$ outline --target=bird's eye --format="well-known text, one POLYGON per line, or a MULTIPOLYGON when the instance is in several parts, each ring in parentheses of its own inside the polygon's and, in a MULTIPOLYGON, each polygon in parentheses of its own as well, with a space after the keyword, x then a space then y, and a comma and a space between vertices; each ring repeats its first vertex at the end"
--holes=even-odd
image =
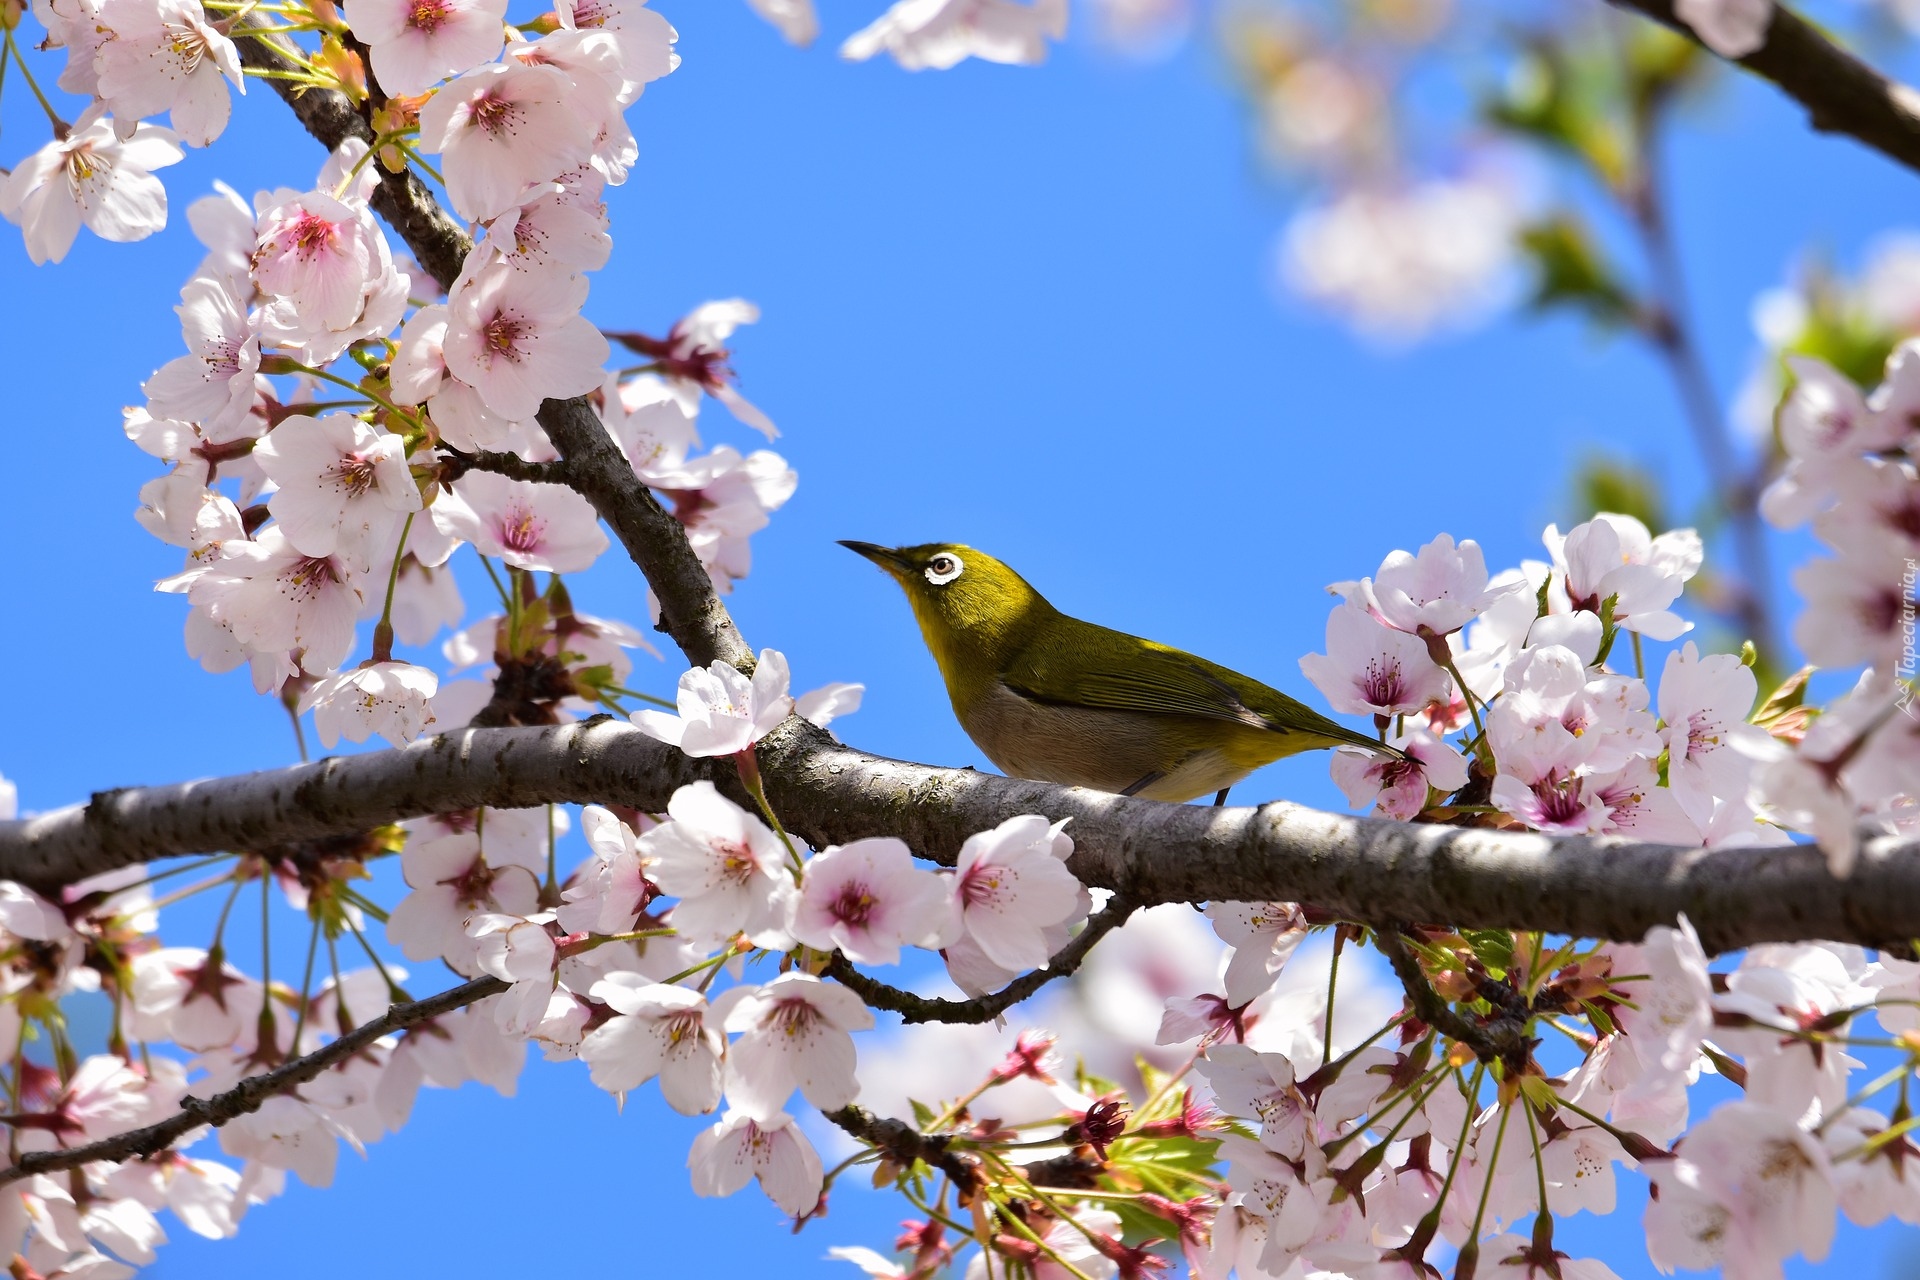
POLYGON ((928 561, 925 574, 929 582, 935 585, 944 585, 959 577, 965 566, 959 557, 945 552, 934 556, 928 561))

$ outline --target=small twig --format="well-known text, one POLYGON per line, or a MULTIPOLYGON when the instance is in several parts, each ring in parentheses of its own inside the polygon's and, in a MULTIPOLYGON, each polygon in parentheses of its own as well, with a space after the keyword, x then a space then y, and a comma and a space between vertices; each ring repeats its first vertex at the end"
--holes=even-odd
POLYGON ((390 1007, 385 1014, 345 1034, 312 1053, 291 1060, 262 1075, 246 1078, 230 1089, 206 1099, 185 1097, 178 1113, 161 1122, 78 1147, 23 1155, 15 1165, 0 1170, 0 1186, 34 1175, 72 1169, 98 1161, 115 1162, 154 1156, 168 1149, 187 1133, 203 1126, 219 1127, 240 1116, 253 1112, 269 1100, 317 1077, 330 1066, 353 1056, 383 1036, 422 1023, 508 989, 508 984, 494 977, 481 977, 423 1000, 390 1007))
POLYGON ((1000 991, 966 1001, 924 997, 887 985, 859 971, 837 951, 830 956, 825 973, 853 990, 870 1006, 898 1013, 906 1023, 978 1024, 992 1020, 1051 981, 1074 973, 1100 938, 1122 923, 1138 906, 1116 895, 1102 911, 1089 919, 1081 932, 1049 960, 1047 968, 1035 970, 1016 978, 1000 991))
POLYGON ((538 462, 530 462, 512 453, 492 451, 463 452, 443 445, 442 450, 446 460, 442 464, 442 478, 449 482, 455 481, 467 472, 474 470, 496 473, 513 479, 538 483, 569 484, 572 471, 566 459, 538 462))
POLYGON ((857 1105, 848 1106, 821 1114, 849 1134, 881 1151, 892 1161, 905 1166, 920 1161, 946 1174, 964 1199, 979 1183, 978 1161, 974 1157, 951 1150, 951 1140, 948 1136, 923 1134, 902 1120, 879 1117, 857 1105))
MULTIPOLYGON (((1911 87, 1886 77, 1828 39, 1821 31, 1789 9, 1775 5, 1762 47, 1736 61, 1740 66, 1772 82, 1806 108, 1812 127, 1818 131, 1845 134, 1911 169, 1920 170, 1920 95, 1911 87)), ((1618 7, 1634 10, 1699 43, 1699 35, 1676 14, 1673 0, 1609 0, 1618 7)))
POLYGON ((1521 1026, 1504 1016, 1485 1026, 1477 1025, 1457 1012, 1429 984, 1418 960, 1405 943, 1403 925, 1385 924, 1373 929, 1377 947, 1390 962, 1406 993, 1410 1006, 1420 1020, 1449 1038, 1468 1045, 1482 1063, 1508 1058, 1527 1044, 1521 1026))

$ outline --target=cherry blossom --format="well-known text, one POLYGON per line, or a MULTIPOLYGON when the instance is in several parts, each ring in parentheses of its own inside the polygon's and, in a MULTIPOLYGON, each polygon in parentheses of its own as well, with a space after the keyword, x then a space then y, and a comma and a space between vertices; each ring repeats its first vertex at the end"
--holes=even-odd
MULTIPOLYGON (((1786 1114, 1748 1101, 1727 1102, 1689 1132, 1679 1145, 1680 1159, 1671 1171, 1655 1168, 1654 1175, 1664 1201, 1670 1186, 1684 1187, 1722 1212, 1722 1225, 1710 1235, 1692 1232, 1694 1240, 1710 1239, 1723 1250, 1728 1275, 1778 1274, 1778 1264, 1797 1252, 1816 1263, 1825 1257, 1834 1232, 1837 1198, 1825 1149, 1786 1114)), ((1657 1264, 1663 1261, 1662 1237, 1675 1229, 1662 1219, 1686 1219, 1690 1212, 1711 1221, 1713 1214, 1686 1204, 1691 1197, 1682 1192, 1677 1208, 1666 1212, 1658 1200, 1648 1210, 1649 1247, 1657 1264)), ((1688 1265, 1684 1253, 1665 1263, 1688 1265)))
POLYGON ((426 93, 442 80, 469 70, 496 57, 504 42, 505 0, 350 0, 346 15, 352 33, 369 47, 373 76, 389 96, 411 96, 426 93))
POLYGON ((241 423, 255 402, 259 344, 247 320, 246 312, 221 279, 202 275, 190 280, 182 291, 182 303, 176 310, 181 319, 183 338, 191 352, 168 362, 151 376, 144 387, 154 416, 199 422, 205 432, 216 433, 241 423))
POLYGON ((1684 529, 1652 536, 1643 523, 1631 516, 1603 513, 1561 536, 1555 526, 1549 526, 1544 540, 1554 557, 1557 576, 1575 610, 1598 613, 1606 599, 1616 599, 1612 615, 1616 625, 1657 640, 1673 640, 1692 626, 1669 610, 1704 559, 1702 542, 1696 531, 1684 529))
POLYGON ((492 913, 518 917, 535 911, 538 897, 538 870, 545 860, 538 851, 520 852, 495 840, 490 854, 483 853, 480 835, 458 832, 435 838, 409 840, 401 855, 402 873, 413 891, 392 909, 387 926, 388 938, 411 960, 443 958, 459 972, 471 974, 477 971, 477 947, 466 929, 469 922, 479 915, 492 913))
POLYGON ((819 24, 812 0, 747 0, 755 12, 776 28, 789 43, 803 47, 809 45, 818 34, 819 24))
POLYGON ((434 524, 446 534, 472 544, 482 555, 497 556, 513 567, 560 573, 580 572, 590 566, 610 543, 591 505, 577 493, 563 485, 525 482, 474 470, 443 491, 430 508, 434 524))
POLYGON ((658 1075, 663 1098, 679 1113, 690 1115, 712 1112, 721 1099, 724 1040, 717 1028, 707 1025, 707 1001, 698 993, 681 987, 647 983, 637 975, 616 973, 593 985, 590 994, 616 1011, 616 1016, 587 1034, 580 1052, 589 1065, 594 1084, 613 1093, 631 1091, 658 1075))
POLYGON ((828 1111, 851 1103, 858 1092, 852 1031, 872 1028, 874 1018, 863 1002, 847 988, 795 971, 759 987, 732 987, 715 1006, 727 1031, 740 1036, 728 1049, 725 1093, 733 1106, 746 1114, 773 1120, 796 1087, 813 1106, 828 1111))
MULTIPOLYGON (((839 950, 853 961, 872 964, 898 964, 902 945, 939 946, 955 923, 947 886, 937 874, 917 868, 906 843, 891 837, 873 837, 826 849, 808 862, 790 929, 796 940, 822 951, 839 950)), ((988 936, 1001 941, 989 927, 988 936)))
MULTIPOLYGON (((974 834, 963 843, 955 864, 951 891, 960 929, 996 967, 1015 972, 1046 966, 1058 944, 1048 931, 1087 911, 1086 892, 1065 865, 1074 847, 1062 827, 1036 815, 1024 815, 1006 820, 991 831, 974 834)), ((820 859, 808 867, 809 888, 820 859)))
POLYGON ((644 709, 632 713, 633 724, 652 737, 675 746, 688 755, 698 757, 732 755, 746 750, 785 720, 793 709, 787 660, 778 650, 762 649, 751 677, 718 660, 706 668, 691 668, 680 677, 676 697, 678 715, 644 709))
POLYGON ((1332 778, 1355 808, 1373 802, 1373 814, 1405 821, 1413 819, 1427 804, 1430 789, 1449 794, 1468 783, 1468 762, 1458 751, 1426 729, 1416 727, 1387 741, 1406 755, 1402 760, 1344 747, 1337 749, 1331 761, 1332 778))
POLYGON ((143 239, 166 226, 166 191, 152 171, 179 162, 184 156, 173 131, 141 123, 123 140, 99 105, 84 113, 63 139, 55 139, 16 165, 0 183, 0 215, 22 227, 28 256, 36 265, 64 260, 83 224, 108 241, 130 242, 143 239))
POLYGON ((672 50, 678 34, 663 16, 646 6, 645 0, 555 0, 554 9, 563 29, 604 32, 614 40, 623 74, 637 85, 664 77, 679 67, 680 57, 672 50))
POLYGON ((440 90, 421 110, 421 146, 429 152, 442 152, 448 194, 456 211, 470 220, 486 219, 514 205, 528 187, 553 178, 587 159, 594 144, 591 122, 572 109, 573 85, 565 73, 555 68, 511 62, 473 68, 440 90))
POLYGON ((1758 50, 1764 44, 1773 14, 1773 0, 1676 0, 1675 14, 1699 35, 1702 41, 1717 54, 1729 59, 1739 59, 1758 50))
POLYGON ((1758 691, 1753 671, 1733 655, 1718 654, 1701 657, 1692 641, 1669 655, 1659 684, 1658 708, 1665 727, 1659 732, 1669 751, 1669 783, 1674 796, 1693 819, 1703 825, 1712 817, 1714 798, 1743 794, 1757 754, 1765 750, 1766 732, 1745 722, 1758 691))
POLYGON ((301 714, 313 711, 316 731, 325 747, 332 749, 340 737, 360 743, 375 733, 397 746, 413 740, 434 720, 431 705, 440 683, 433 671, 407 662, 383 661, 340 671, 314 682, 300 698, 296 710, 301 714))
POLYGON ((756 323, 760 316, 758 307, 742 298, 703 303, 676 323, 664 341, 624 335, 622 341, 656 360, 666 381, 690 419, 696 414, 702 391, 726 405, 736 418, 772 439, 779 434, 769 417, 739 394, 726 363, 729 353, 724 344, 740 324, 756 323))
MULTIPOLYGON (((209 22, 198 0, 100 0, 99 22, 113 33, 96 55, 99 96, 119 119, 126 122, 169 112, 173 130, 187 146, 206 147, 224 131, 232 108, 226 82, 246 92, 238 51, 230 37, 209 22)), ((122 123, 122 137, 132 132, 122 123)))
POLYGON ((609 935, 630 930, 657 890, 647 876, 647 862, 638 848, 635 834, 620 818, 601 806, 589 805, 581 811, 581 828, 592 852, 564 893, 557 917, 562 928, 570 932, 593 932, 609 935))
POLYGON ((1424 640, 1384 625, 1363 607, 1348 602, 1332 610, 1327 625, 1327 654, 1310 654, 1300 660, 1301 671, 1319 688, 1337 712, 1391 715, 1416 713, 1431 703, 1446 701, 1451 682, 1446 672, 1434 665, 1424 640))
POLYGON ((337 556, 310 556, 293 547, 282 530, 269 525, 251 541, 231 541, 223 545, 221 559, 204 570, 188 587, 189 599, 214 622, 228 628, 237 642, 251 650, 275 655, 297 650, 299 665, 310 674, 323 675, 338 667, 352 647, 355 621, 364 599, 350 567, 337 556))
POLYGON ((269 298, 256 321, 264 345, 292 348, 309 364, 324 365, 337 358, 355 340, 387 334, 399 321, 408 293, 408 278, 396 271, 389 245, 365 204, 342 200, 321 189, 303 193, 285 190, 258 195, 257 243, 252 255, 254 281, 269 298))
POLYGON ((1442 534, 1413 554, 1396 550, 1383 561, 1375 578, 1363 580, 1361 586, 1368 604, 1387 624, 1408 633, 1443 635, 1459 630, 1502 595, 1517 588, 1518 583, 1509 582, 1491 590, 1480 546, 1470 539, 1456 545, 1451 535, 1442 534))
POLYGON ((1067 23, 1066 0, 1035 0, 1029 5, 1009 0, 899 0, 876 21, 844 42, 840 56, 852 60, 865 60, 885 51, 907 70, 947 69, 970 57, 1006 64, 1037 64, 1045 59, 1048 39, 1064 39, 1067 23))
POLYGON ((756 944, 784 950, 790 943, 786 930, 796 892, 778 837, 758 819, 723 797, 709 782, 699 781, 677 789, 669 802, 669 821, 641 835, 637 850, 661 890, 680 899, 673 911, 673 925, 689 938, 717 942, 743 933, 756 944))
POLYGON ((1220 939, 1234 949, 1224 976, 1227 1001, 1234 1007, 1244 1007, 1271 988, 1281 970, 1306 936, 1307 924, 1298 904, 1279 902, 1252 903, 1224 902, 1210 903, 1205 911, 1220 939))
POLYGON ((813 1209, 820 1195, 824 1171, 818 1156, 792 1118, 784 1112, 760 1118, 730 1110, 717 1125, 696 1137, 688 1159, 694 1193, 704 1196, 727 1196, 742 1188, 751 1179, 757 1179, 765 1192, 783 1212, 798 1215, 813 1209))
POLYGON ((404 441, 397 435, 379 431, 346 413, 330 413, 318 418, 296 414, 285 419, 257 444, 252 452, 265 474, 280 487, 268 504, 290 542, 309 555, 353 554, 362 570, 370 568, 377 547, 389 543, 404 513, 421 510, 420 492, 408 472, 404 441))
POLYGON ((488 409, 509 421, 531 420, 545 399, 581 395, 600 386, 609 349, 605 337, 578 312, 588 292, 585 277, 548 271, 521 272, 498 266, 461 279, 450 296, 448 329, 443 340, 446 366, 454 376, 474 388, 488 409))

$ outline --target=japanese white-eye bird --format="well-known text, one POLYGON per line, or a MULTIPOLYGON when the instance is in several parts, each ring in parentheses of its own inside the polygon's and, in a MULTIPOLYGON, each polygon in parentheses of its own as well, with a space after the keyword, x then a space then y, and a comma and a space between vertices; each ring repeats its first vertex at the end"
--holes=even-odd
POLYGON ((1340 725, 1261 682, 1197 656, 1063 614, 1006 564, 967 546, 940 543, 894 548, 845 540, 841 544, 879 565, 904 588, 962 727, 997 768, 1012 776, 1181 803, 1214 791, 1220 805, 1231 786, 1264 764, 1303 751, 1349 744, 1398 758, 1401 752, 1340 725))

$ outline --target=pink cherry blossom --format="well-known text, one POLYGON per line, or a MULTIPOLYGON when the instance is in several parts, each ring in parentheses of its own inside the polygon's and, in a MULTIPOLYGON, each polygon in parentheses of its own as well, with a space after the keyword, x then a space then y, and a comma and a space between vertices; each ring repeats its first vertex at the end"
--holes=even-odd
POLYGON ((507 62, 472 69, 438 91, 421 110, 420 144, 426 151, 442 153, 448 194, 456 211, 469 220, 486 219, 515 204, 528 187, 553 178, 587 159, 593 148, 593 123, 573 109, 573 86, 566 74, 553 67, 507 62))
POLYGON ((1416 727, 1389 740, 1389 744, 1404 751, 1406 759, 1395 759, 1351 748, 1338 748, 1331 759, 1332 778, 1356 809, 1373 801, 1373 814, 1406 822, 1426 807, 1430 788, 1448 794, 1466 785, 1468 775, 1466 758, 1427 729, 1416 727))
POLYGON ((834 682, 800 695, 795 699, 794 714, 820 727, 824 727, 839 717, 854 713, 860 708, 866 686, 856 683, 834 682))
POLYGON ((619 818, 602 806, 588 805, 581 810, 581 829, 590 847, 590 858, 582 865, 564 894, 558 917, 561 927, 568 932, 592 932, 607 935, 628 931, 656 893, 656 887, 647 877, 647 864, 638 847, 634 832, 619 818))
POLYGON ((387 926, 388 939, 411 960, 445 959, 457 971, 471 975, 477 972, 477 947, 467 931, 468 921, 488 912, 520 917, 536 910, 539 881, 532 858, 515 859, 512 849, 494 849, 491 857, 482 853, 480 837, 466 832, 428 839, 411 838, 402 852, 401 865, 407 883, 413 891, 392 909, 387 926))
POLYGON ((885 51, 907 70, 947 69, 970 57, 1006 64, 1037 64, 1045 59, 1048 39, 1064 39, 1067 23, 1067 0, 1035 0, 1029 5, 1009 0, 898 0, 884 15, 843 43, 840 56, 852 60, 865 60, 885 51))
POLYGON ((724 444, 703 457, 685 460, 678 468, 655 467, 647 480, 672 501, 674 513, 686 528, 688 538, 721 593, 730 591, 735 581, 748 575, 751 565, 749 536, 768 526, 770 513, 783 505, 794 493, 799 478, 778 454, 762 449, 744 457, 724 444))
POLYGON ((256 391, 255 378, 259 361, 258 342, 248 323, 245 308, 236 300, 224 281, 210 276, 197 276, 184 287, 178 312, 189 354, 174 358, 152 375, 143 388, 150 401, 148 408, 157 417, 198 421, 206 432, 217 433, 240 423, 254 405, 256 391))
POLYGON ((680 898, 672 913, 674 927, 695 940, 718 942, 742 933, 757 944, 784 949, 791 944, 786 930, 796 892, 779 838, 758 819, 720 795, 710 782, 700 781, 678 788, 668 803, 669 821, 642 834, 637 849, 661 891, 680 898))
POLYGON ((678 1113, 690 1115, 712 1112, 722 1095, 722 1061, 726 1045, 718 1029, 707 1024, 707 1001, 698 993, 683 987, 648 983, 637 974, 615 973, 593 985, 590 994, 616 1011, 617 1015, 587 1034, 580 1049, 596 1085, 611 1092, 628 1092, 658 1075, 663 1097, 678 1113))
POLYGON ((484 244, 496 252, 501 260, 518 272, 556 274, 600 269, 607 262, 612 248, 604 205, 598 202, 582 203, 563 190, 537 190, 526 199, 489 222, 484 244))
POLYGON ((1220 939, 1234 949, 1224 976, 1228 1003, 1242 1008, 1270 989, 1279 973, 1306 936, 1307 924, 1298 904, 1281 902, 1220 902, 1208 904, 1206 913, 1220 939))
POLYGON ((1509 582, 1491 591, 1481 548, 1471 539, 1456 544, 1450 534, 1442 534, 1413 554, 1396 550, 1383 561, 1376 576, 1361 583, 1367 601, 1381 618, 1397 629, 1411 633, 1443 635, 1459 630, 1506 592, 1516 590, 1518 583, 1509 582))
POLYGON ((733 755, 746 750, 785 720, 793 711, 787 660, 778 650, 762 650, 751 678, 719 660, 705 668, 691 668, 681 676, 676 694, 677 714, 642 709, 633 713, 632 722, 649 736, 677 747, 687 755, 699 757, 733 755))
POLYGON ((63 139, 55 139, 16 165, 0 183, 0 215, 22 227, 28 256, 36 265, 63 260, 83 224, 108 241, 128 242, 141 240, 166 226, 166 191, 152 171, 179 162, 184 155, 172 131, 142 123, 124 141, 117 134, 113 123, 98 105, 84 113, 63 139))
POLYGON ((1673 640, 1692 626, 1669 610, 1703 561, 1703 545, 1698 533, 1688 528, 1652 536, 1643 523, 1631 516, 1603 513, 1560 536, 1555 526, 1549 526, 1544 539, 1554 558, 1558 579, 1574 609, 1598 613, 1606 599, 1617 597, 1612 616, 1616 625, 1657 640, 1673 640))
POLYGON ((555 0, 554 9, 563 30, 602 31, 613 38, 623 74, 637 85, 664 77, 680 65, 679 55, 672 48, 678 34, 661 14, 647 7, 644 0, 555 0))
MULTIPOLYGON (((822 951, 838 950, 856 963, 898 964, 902 945, 940 946, 956 923, 946 884, 938 874, 917 867, 907 844, 893 837, 870 837, 828 849, 808 861, 790 928, 796 940, 822 951)), ((990 910, 981 915, 989 937, 1013 950, 1012 930, 985 924, 990 910)), ((990 873, 980 882, 983 893, 991 894, 990 873)))
POLYGON ((363 603, 362 592, 350 567, 339 557, 306 555, 295 549, 281 530, 269 525, 252 540, 224 543, 222 557, 188 587, 189 600, 214 622, 227 627, 238 642, 250 650, 270 654, 299 653, 298 662, 309 674, 324 675, 340 665, 352 648, 356 618, 363 603))
MULTIPOLYGON (((961 845, 951 886, 960 929, 994 965, 1015 972, 1046 966, 1055 948, 1048 931, 1087 911, 1085 890, 1065 865, 1074 846, 1061 827, 1033 814, 1010 818, 992 830, 972 835, 961 845)), ((821 858, 808 867, 809 889, 821 858)))
POLYGON ((1310 1101, 1298 1090, 1294 1065, 1281 1053, 1259 1053, 1241 1044, 1216 1044, 1195 1066, 1212 1086, 1220 1106, 1225 1113, 1259 1122, 1261 1144, 1287 1160, 1302 1160, 1307 1144, 1320 1142, 1319 1124, 1310 1101))
POLYGON ((388 96, 413 96, 425 93, 442 80, 492 60, 504 45, 506 0, 349 0, 346 16, 353 33, 369 47, 373 76, 388 96))
POLYGON ((740 324, 757 322, 760 316, 758 307, 742 298, 703 303, 676 323, 664 341, 633 334, 621 335, 622 343, 654 359, 689 418, 696 414, 702 391, 726 405, 736 418, 772 439, 780 434, 769 417, 739 394, 727 362, 730 354, 724 344, 740 324))
POLYGON ((449 320, 443 347, 447 370, 477 391, 488 409, 511 421, 532 420, 543 400, 584 394, 600 386, 610 348, 598 329, 578 313, 588 291, 585 277, 550 271, 523 272, 501 266, 484 269, 459 281, 449 299, 449 320))
POLYGON ((1696 823, 1703 825, 1711 819, 1716 797, 1744 796, 1756 753, 1765 748, 1766 732, 1746 722, 1758 691, 1753 671, 1733 655, 1718 654, 1701 657, 1692 641, 1668 656, 1659 684, 1658 709, 1665 726, 1659 732, 1669 751, 1669 783, 1675 797, 1696 823))
POLYGON ((350 554, 361 571, 370 569, 374 555, 391 544, 404 513, 421 510, 420 492, 408 470, 405 443, 399 435, 379 430, 349 414, 335 412, 317 418, 296 414, 285 419, 255 445, 253 455, 266 475, 280 487, 268 504, 291 544, 308 555, 350 554))
POLYGON ((591 505, 581 495, 562 485, 519 481, 492 473, 475 471, 469 473, 443 492, 430 509, 435 525, 446 534, 470 543, 483 555, 498 556, 514 567, 560 573, 585 571, 610 544, 591 505))
POLYGON ((301 192, 281 190, 258 196, 257 242, 252 256, 254 281, 267 298, 256 319, 263 345, 291 349, 309 364, 326 365, 359 339, 384 336, 399 323, 407 299, 409 279, 396 270, 389 244, 364 203, 339 199, 324 190, 301 192))
POLYGON ((1773 0, 1676 0, 1675 13, 1714 52, 1728 59, 1739 59, 1758 50, 1764 44, 1773 15, 1773 0))
POLYGON ((773 1119, 796 1087, 817 1109, 830 1110, 852 1103, 858 1092, 852 1031, 873 1027, 873 1013, 847 988, 794 971, 762 986, 732 988, 716 1007, 728 1032, 739 1035, 727 1054, 726 1096, 744 1114, 773 1119))
MULTIPOLYGON (((1726 1213, 1726 1225, 1719 1237, 1729 1275, 1778 1274, 1779 1263, 1798 1252, 1814 1263, 1825 1258, 1834 1232, 1837 1198, 1826 1153, 1820 1143, 1799 1128, 1791 1115, 1746 1101, 1727 1102, 1686 1134, 1679 1147, 1680 1160, 1673 1172, 1655 1171, 1663 1200, 1671 1182, 1687 1185, 1726 1213)), ((1657 1221, 1650 1208, 1648 1227, 1650 1247, 1655 1243, 1657 1221)))
POLYGON ((707 1197, 731 1195, 757 1177, 763 1190, 783 1212, 797 1216, 813 1209, 819 1198, 824 1176, 821 1161, 790 1115, 783 1112, 759 1119, 739 1111, 729 1111, 718 1124, 696 1137, 688 1158, 694 1192, 707 1197))
POLYGON ((223 132, 232 110, 226 80, 242 93, 246 92, 238 51, 230 37, 209 22, 199 0, 100 0, 99 22, 113 33, 100 47, 96 62, 99 95, 120 120, 136 120, 168 111, 173 131, 189 146, 206 147, 223 132))
POLYGON ((1321 691, 1335 711, 1351 714, 1395 715, 1417 713, 1433 702, 1446 702, 1452 684, 1447 672, 1434 664, 1424 640, 1381 623, 1362 607, 1348 602, 1332 610, 1327 625, 1327 654, 1311 654, 1300 659, 1301 670, 1321 691))
POLYGON ((301 714, 313 711, 316 731, 326 749, 332 749, 340 737, 362 743, 375 733, 397 746, 412 741, 434 721, 431 704, 439 685, 437 674, 426 668, 404 662, 384 661, 339 671, 316 682, 301 696, 296 710, 301 714))
POLYGON ((776 28, 789 43, 801 47, 809 45, 818 34, 819 28, 818 18, 812 0, 748 0, 750 7, 761 17, 776 28))

